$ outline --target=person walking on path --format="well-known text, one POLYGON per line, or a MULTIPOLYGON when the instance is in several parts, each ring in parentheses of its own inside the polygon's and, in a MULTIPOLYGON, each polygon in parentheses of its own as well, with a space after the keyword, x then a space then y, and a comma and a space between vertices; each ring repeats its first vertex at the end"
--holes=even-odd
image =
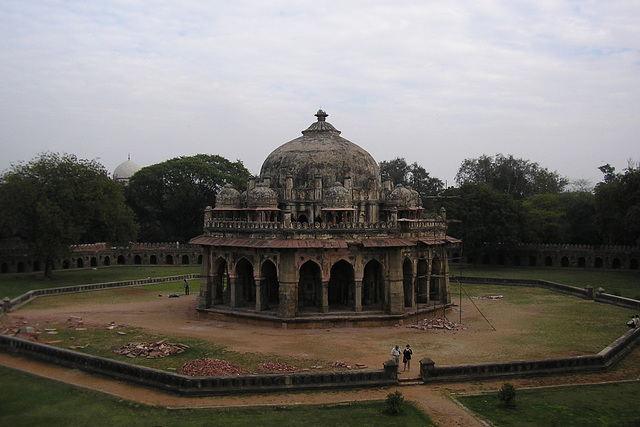
POLYGON ((403 355, 404 371, 410 371, 411 360, 413 352, 412 351, 409 344, 407 344, 405 349, 403 351, 403 355))
POLYGON ((187 279, 185 277, 184 282, 185 295, 189 295, 189 284, 187 279))
POLYGON ((394 347, 392 347, 391 354, 392 357, 394 361, 398 364, 399 364, 399 357, 401 353, 400 354, 399 346, 397 345, 394 347))

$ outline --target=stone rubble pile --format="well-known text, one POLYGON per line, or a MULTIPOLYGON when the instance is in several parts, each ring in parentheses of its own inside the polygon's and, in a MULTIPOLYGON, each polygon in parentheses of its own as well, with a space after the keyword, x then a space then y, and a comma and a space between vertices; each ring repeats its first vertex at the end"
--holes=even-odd
POLYGON ((258 370, 262 372, 269 373, 292 373, 301 371, 299 368, 289 365, 277 362, 267 362, 265 363, 260 363, 258 366, 258 370))
POLYGON ((226 361, 217 359, 205 358, 203 359, 194 360, 186 363, 179 369, 179 373, 183 375, 196 376, 219 376, 242 375, 245 373, 240 368, 226 361))
POLYGON ((130 358, 141 357, 149 359, 165 357, 178 353, 184 352, 184 350, 190 348, 184 344, 177 344, 169 343, 165 340, 158 341, 149 343, 137 343, 139 342, 130 343, 120 347, 113 347, 112 351, 117 354, 123 355, 130 358))
POLYGON ((424 319, 417 324, 409 325, 406 328, 410 328, 422 330, 431 330, 454 331, 464 330, 467 329, 463 325, 450 321, 445 318, 439 317, 432 318, 428 318, 424 319))

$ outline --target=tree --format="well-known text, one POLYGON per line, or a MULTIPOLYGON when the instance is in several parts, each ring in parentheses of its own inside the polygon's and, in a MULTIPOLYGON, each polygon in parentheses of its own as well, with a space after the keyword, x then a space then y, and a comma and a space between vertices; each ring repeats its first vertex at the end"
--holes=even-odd
POLYGON ((126 189, 126 198, 136 215, 141 228, 140 235, 141 240, 154 242, 171 241, 185 242, 197 235, 202 233, 204 210, 206 206, 215 204, 216 193, 228 182, 241 191, 245 187, 249 173, 240 160, 232 162, 220 156, 199 154, 191 157, 183 156, 143 168, 133 175, 126 189))
POLYGON ((449 188, 444 193, 443 204, 447 211, 447 217, 460 221, 451 223, 449 231, 451 235, 463 239, 464 251, 474 259, 488 247, 489 249, 521 242, 521 235, 522 213, 521 205, 510 196, 499 192, 486 185, 465 184, 458 188, 449 188))
POLYGON ((135 239, 137 229, 132 210, 125 205, 123 186, 110 179, 104 166, 93 160, 80 160, 70 154, 45 153, 25 164, 14 165, 0 177, 0 234, 4 237, 20 237, 26 240, 31 254, 36 258, 45 260, 45 277, 51 277, 55 259, 69 252, 69 245, 102 241, 121 243, 135 239))
POLYGON ((533 163, 522 159, 517 159, 510 155, 508 157, 498 153, 495 157, 483 155, 476 159, 465 159, 462 163, 455 178, 456 182, 459 186, 466 184, 487 185, 502 193, 510 195, 517 199, 521 200, 536 194, 559 194, 568 183, 567 179, 561 176, 556 172, 550 172, 545 168, 540 167, 537 163, 533 163))
POLYGON ((604 181, 596 185, 595 192, 596 216, 598 227, 605 243, 614 244, 636 245, 640 243, 640 167, 630 164, 624 173, 615 173, 615 168, 605 165, 599 169, 604 173, 604 181))
POLYGON ((425 168, 415 163, 408 165, 405 159, 399 157, 389 161, 384 161, 380 163, 381 176, 383 181, 391 181, 395 184, 401 184, 407 187, 410 187, 421 195, 423 205, 427 210, 431 209, 440 208, 437 206, 431 206, 431 196, 439 195, 444 189, 444 184, 440 179, 431 177, 425 168))

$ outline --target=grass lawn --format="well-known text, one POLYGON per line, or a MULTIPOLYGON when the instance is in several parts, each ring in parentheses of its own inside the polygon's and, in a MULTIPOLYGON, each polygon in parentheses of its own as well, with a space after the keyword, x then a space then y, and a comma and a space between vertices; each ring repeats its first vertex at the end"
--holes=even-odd
MULTIPOLYGON (((568 285, 583 288, 588 285, 592 286, 595 290, 601 287, 608 293, 635 299, 640 299, 640 271, 616 270, 594 270, 563 268, 530 268, 473 266, 465 264, 450 264, 450 271, 452 276, 490 277, 497 278, 539 279, 568 285)), ((452 291, 455 291, 455 279, 451 278, 452 291)))
POLYGON ((640 390, 640 381, 584 386, 572 386, 527 390, 517 390, 515 407, 504 407, 495 393, 477 396, 457 397, 460 402, 496 426, 578 426, 582 427, 599 426, 640 426, 640 406, 637 401, 640 390))
POLYGON ((434 425, 424 413, 409 403, 404 404, 401 414, 393 416, 385 414, 386 403, 382 401, 330 405, 229 409, 185 409, 173 410, 162 407, 147 406, 115 397, 36 376, 0 366, 0 425, 9 426, 102 426, 122 425, 127 426, 257 426, 356 426, 429 426, 434 425))
POLYGON ((94 269, 64 270, 56 270, 53 274, 53 279, 45 279, 43 272, 0 275, 0 298, 8 297, 14 298, 30 290, 109 282, 139 279, 150 277, 162 277, 186 274, 198 274, 202 271, 200 266, 170 266, 151 265, 147 266, 119 266, 101 267, 94 269))

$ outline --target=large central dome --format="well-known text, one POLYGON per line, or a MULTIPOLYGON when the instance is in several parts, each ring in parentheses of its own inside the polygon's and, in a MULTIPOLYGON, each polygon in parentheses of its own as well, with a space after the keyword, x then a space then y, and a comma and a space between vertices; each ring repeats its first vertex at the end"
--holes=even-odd
POLYGON ((352 188, 370 188, 372 179, 376 189, 380 184, 380 172, 378 164, 369 153, 357 145, 339 136, 341 132, 326 121, 327 114, 320 110, 315 115, 318 120, 301 133, 304 135, 282 145, 273 151, 265 160, 262 166, 260 174, 261 178, 271 178, 271 187, 284 189, 287 177, 293 177, 293 188, 314 188, 316 178, 322 178, 322 188, 329 188, 336 182, 344 182, 345 178, 351 178, 352 188))

